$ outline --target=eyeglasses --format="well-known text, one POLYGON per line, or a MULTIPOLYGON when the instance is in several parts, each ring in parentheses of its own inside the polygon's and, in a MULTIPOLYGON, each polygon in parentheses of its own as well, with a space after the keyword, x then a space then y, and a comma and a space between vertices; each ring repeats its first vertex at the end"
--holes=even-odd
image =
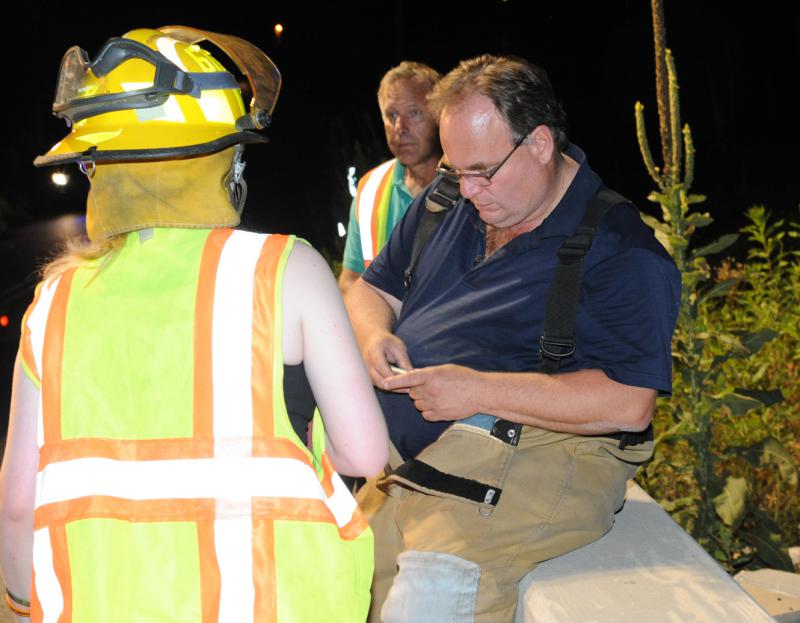
POLYGON ((459 182, 467 180, 477 186, 485 187, 490 185, 493 177, 509 159, 517 149, 528 137, 530 133, 526 133, 515 144, 510 152, 495 166, 485 171, 463 171, 450 168, 448 165, 441 163, 437 166, 437 173, 450 178, 456 178, 459 182))

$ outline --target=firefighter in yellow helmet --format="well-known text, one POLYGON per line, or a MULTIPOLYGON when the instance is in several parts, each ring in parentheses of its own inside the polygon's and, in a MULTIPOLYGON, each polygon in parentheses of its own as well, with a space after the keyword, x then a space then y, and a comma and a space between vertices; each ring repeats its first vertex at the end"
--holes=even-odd
POLYGON ((183 27, 135 30, 107 42, 92 60, 81 48, 70 48, 62 63, 53 110, 71 126, 70 134, 34 162, 41 166, 75 161, 91 182, 86 215, 90 245, 74 248, 49 266, 26 315, 15 372, 10 429, 0 480, 0 560, 7 589, 6 602, 18 620, 192 622, 218 621, 359 621, 366 616, 372 570, 372 534, 337 472, 370 476, 386 464, 386 429, 329 269, 314 250, 292 236, 258 234, 235 230, 244 201, 242 145, 266 141, 261 131, 269 125, 280 86, 279 71, 259 49, 240 38, 183 27), (248 80, 253 100, 245 107, 237 79, 201 45, 211 41, 248 80))

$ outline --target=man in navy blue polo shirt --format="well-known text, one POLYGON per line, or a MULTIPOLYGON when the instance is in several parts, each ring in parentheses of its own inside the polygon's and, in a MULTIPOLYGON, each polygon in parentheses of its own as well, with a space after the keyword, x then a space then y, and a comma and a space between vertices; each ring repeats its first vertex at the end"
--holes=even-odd
MULTIPOLYGON (((414 457, 429 470, 425 481, 394 475, 380 484, 388 494, 372 517, 377 552, 371 621, 512 621, 519 580, 539 562, 589 543, 609 530, 624 498, 625 482, 652 453, 652 441, 641 435, 633 445, 619 444, 619 433, 647 430, 657 395, 671 390, 671 344, 680 294, 680 274, 631 205, 614 206, 602 219, 585 260, 575 332, 577 349, 552 376, 539 371, 539 340, 559 247, 574 233, 592 199, 603 186, 581 150, 567 142, 564 115, 543 70, 519 59, 485 56, 463 62, 440 82, 429 99, 439 118, 444 174, 458 177, 462 199, 446 215, 422 251, 408 290, 402 282, 427 194, 418 198, 347 299, 348 310, 399 455, 395 463, 414 457), (430 484, 443 474, 454 483, 491 483, 484 501, 430 484), (494 435, 496 418, 523 425, 515 445, 494 435)), ((362 497, 367 506, 375 506, 374 492, 362 497)))

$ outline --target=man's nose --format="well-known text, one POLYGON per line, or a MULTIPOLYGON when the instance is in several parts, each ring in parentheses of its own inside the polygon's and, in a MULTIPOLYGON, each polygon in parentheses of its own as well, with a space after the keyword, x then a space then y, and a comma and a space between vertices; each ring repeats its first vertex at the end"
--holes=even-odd
POLYGON ((408 132, 408 126, 407 121, 404 116, 398 115, 395 121, 394 128, 395 132, 400 135, 404 134, 408 132))
POLYGON ((475 183, 471 177, 467 176, 460 176, 459 179, 460 193, 465 199, 470 199, 474 196, 480 191, 481 187, 475 183))

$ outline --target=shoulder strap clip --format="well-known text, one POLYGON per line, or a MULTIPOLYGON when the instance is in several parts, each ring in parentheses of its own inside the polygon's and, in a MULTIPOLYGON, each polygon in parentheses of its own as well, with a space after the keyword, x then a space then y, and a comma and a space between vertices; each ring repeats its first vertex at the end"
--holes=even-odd
POLYGON ((425 199, 425 208, 422 212, 415 234, 409 264, 404 272, 404 284, 406 289, 410 288, 413 274, 423 249, 449 210, 456 206, 461 198, 459 180, 453 177, 441 175, 433 184, 425 199))

